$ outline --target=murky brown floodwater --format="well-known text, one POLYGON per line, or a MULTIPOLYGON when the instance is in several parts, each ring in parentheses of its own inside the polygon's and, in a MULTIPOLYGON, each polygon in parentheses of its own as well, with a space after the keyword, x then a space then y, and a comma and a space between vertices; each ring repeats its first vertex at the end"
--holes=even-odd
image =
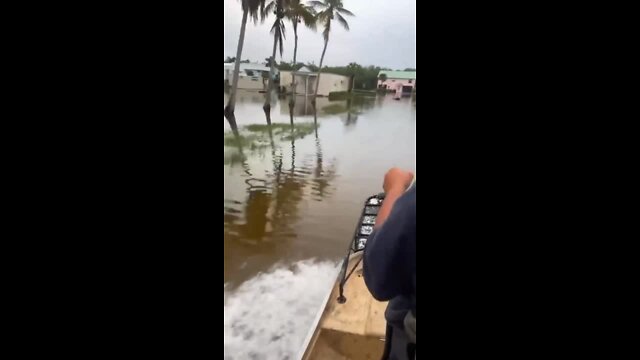
POLYGON ((224 123, 225 141, 224 172, 224 259, 225 305, 225 359, 251 358, 278 359, 287 358, 299 347, 309 322, 294 325, 295 320, 313 318, 317 301, 335 278, 332 266, 345 255, 364 200, 369 196, 381 191, 382 179, 387 169, 395 165, 415 171, 415 105, 409 97, 396 101, 391 96, 361 97, 350 101, 329 101, 325 98, 318 98, 318 114, 314 116, 309 99, 298 96, 291 129, 287 100, 276 98, 271 113, 273 125, 269 132, 262 107, 265 95, 255 92, 239 91, 235 113, 241 139, 234 136, 226 119, 224 123), (301 263, 304 280, 294 272, 280 272, 272 270, 291 267, 301 263), (292 310, 296 302, 298 306, 295 316, 274 321, 292 310), (306 263, 307 259, 317 259, 321 265, 313 266, 306 263), (264 273, 274 275, 266 279, 264 273), (256 330, 255 325, 266 326, 256 330))
POLYGON ((270 138, 263 109, 264 93, 239 91, 235 114, 241 135, 249 137, 240 149, 231 133, 228 121, 224 121, 225 139, 230 146, 225 146, 224 185, 224 284, 236 285, 279 262, 285 264, 308 258, 337 260, 345 251, 359 216, 361 204, 367 196, 381 191, 382 178, 386 170, 394 165, 415 170, 415 106, 408 97, 398 101, 389 96, 384 97, 362 97, 352 101, 350 114, 346 112, 347 101, 330 102, 325 98, 318 98, 317 130, 314 124, 313 112, 309 100, 305 114, 304 97, 298 97, 294 117, 294 132, 292 137, 287 99, 279 99, 272 110, 273 130, 270 138))

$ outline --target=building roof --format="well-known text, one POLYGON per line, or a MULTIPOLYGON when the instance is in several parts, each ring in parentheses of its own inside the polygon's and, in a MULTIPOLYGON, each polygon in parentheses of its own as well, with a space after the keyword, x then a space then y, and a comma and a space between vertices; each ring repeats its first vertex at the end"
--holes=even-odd
POLYGON ((414 71, 387 71, 383 70, 379 72, 378 77, 383 74, 385 74, 388 79, 416 79, 416 72, 414 71))
POLYGON ((300 70, 294 71, 293 70, 293 74, 297 75, 316 76, 317 76, 317 72, 313 72, 308 68, 305 66, 304 66, 299 69, 300 70))
POLYGON ((281 70, 281 72, 289 73, 304 74, 316 74, 316 73, 311 71, 310 69, 305 66, 302 66, 301 68, 297 70, 293 69, 289 70, 281 70))
MULTIPOLYGON (((270 71, 270 67, 263 64, 257 63, 240 63, 240 69, 245 70, 266 71, 270 71)), ((274 72, 278 72, 278 68, 274 68, 274 72)))
MULTIPOLYGON (((241 71, 245 70, 264 71, 270 71, 270 67, 263 64, 257 63, 240 63, 240 69, 241 71)), ((225 68, 232 68, 236 65, 233 63, 225 63, 225 68)), ((279 73, 278 67, 274 68, 274 73, 279 73)))

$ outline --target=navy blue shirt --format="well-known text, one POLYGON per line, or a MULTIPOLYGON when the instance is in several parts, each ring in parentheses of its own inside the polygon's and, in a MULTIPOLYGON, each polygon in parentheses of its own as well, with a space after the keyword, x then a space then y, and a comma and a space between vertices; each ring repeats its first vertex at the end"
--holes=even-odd
POLYGON ((390 301, 385 314, 386 319, 390 324, 401 327, 407 311, 412 310, 415 316, 416 274, 416 188, 414 184, 407 192, 397 199, 387 219, 370 237, 365 247, 363 265, 365 283, 374 298, 380 301, 390 301))

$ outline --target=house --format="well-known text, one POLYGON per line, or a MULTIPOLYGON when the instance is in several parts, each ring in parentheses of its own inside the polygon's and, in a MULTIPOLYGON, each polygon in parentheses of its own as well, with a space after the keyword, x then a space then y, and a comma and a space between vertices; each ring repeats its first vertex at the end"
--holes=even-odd
MULTIPOLYGON (((254 90, 265 90, 267 86, 270 67, 261 64, 253 63, 240 63, 238 86, 239 89, 254 90)), ((231 83, 233 77, 234 63, 224 63, 224 81, 231 83)), ((278 77, 279 72, 277 68, 274 68, 274 80, 278 77)))
POLYGON ((416 71, 389 71, 381 70, 378 75, 378 89, 383 89, 396 90, 401 88, 402 93, 411 93, 415 86, 416 76, 416 71), (382 77, 384 81, 380 78, 382 77))
MULTIPOLYGON (((295 91, 296 95, 313 95, 315 90, 316 83, 318 76, 318 72, 313 72, 305 66, 296 71, 280 71, 280 86, 285 88, 287 92, 291 92, 291 87, 292 77, 295 78, 295 91)), ((327 96, 332 92, 349 91, 351 86, 349 77, 341 75, 324 72, 320 74, 320 82, 318 88, 318 96, 327 96)))

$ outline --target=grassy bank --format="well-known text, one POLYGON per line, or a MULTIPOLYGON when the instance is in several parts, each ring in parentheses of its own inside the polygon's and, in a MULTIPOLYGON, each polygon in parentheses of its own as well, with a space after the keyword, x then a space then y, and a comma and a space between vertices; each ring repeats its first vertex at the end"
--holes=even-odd
POLYGON ((328 99, 331 101, 347 100, 352 99, 357 96, 366 96, 375 97, 376 95, 376 91, 360 90, 353 90, 353 92, 348 92, 344 91, 340 92, 333 92, 329 93, 328 99))

